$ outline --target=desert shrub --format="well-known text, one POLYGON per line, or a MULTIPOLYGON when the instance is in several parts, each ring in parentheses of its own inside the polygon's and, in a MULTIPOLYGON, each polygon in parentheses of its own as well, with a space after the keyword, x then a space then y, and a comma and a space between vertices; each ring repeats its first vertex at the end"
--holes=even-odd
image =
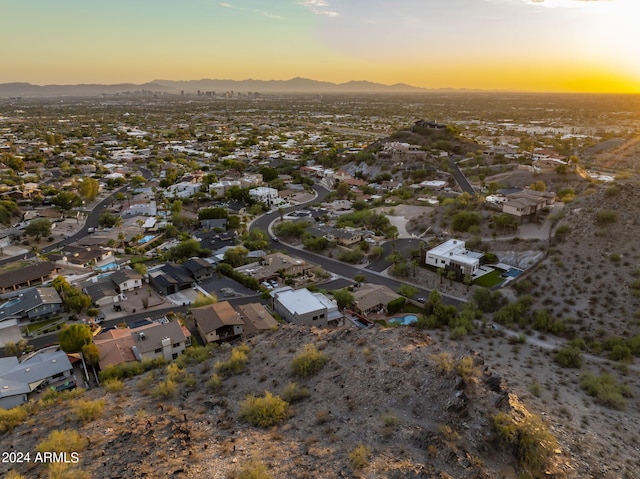
POLYGON ((443 353, 434 354, 429 357, 435 364, 436 371, 443 374, 448 374, 452 372, 454 368, 454 362, 453 358, 451 354, 446 352, 441 352, 443 353))
POLYGON ((536 397, 540 397, 542 389, 540 384, 538 381, 534 381, 529 387, 529 391, 536 397))
MULTIPOLYGON (((210 358, 212 350, 218 345, 210 344, 205 347, 194 345, 186 349, 183 354, 178 357, 174 362, 178 367, 182 369, 188 366, 188 365, 199 364, 210 358)), ((191 305, 192 309, 195 306, 191 305)))
POLYGON ((269 472, 266 465, 258 460, 252 459, 250 462, 231 472, 225 476, 229 479, 271 479, 274 477, 269 472))
POLYGON ((352 250, 343 250, 337 255, 337 259, 340 261, 352 264, 356 264, 360 262, 364 257, 364 253, 359 249, 354 249, 352 250))
POLYGON ((214 373, 207 382, 207 387, 212 391, 218 391, 222 386, 222 379, 219 375, 214 373))
POLYGON ((460 436, 451 426, 447 425, 441 425, 438 427, 438 431, 442 436, 445 441, 453 443, 459 440, 460 436))
POLYGON ((229 376, 238 374, 244 370, 248 361, 248 354, 249 348, 245 344, 232 349, 229 359, 224 362, 217 361, 214 366, 217 373, 223 376, 229 376))
POLYGON ((133 377, 144 373, 145 372, 164 366, 167 362, 162 358, 158 358, 151 360, 146 360, 142 362, 135 362, 123 363, 116 365, 108 366, 99 373, 99 377, 101 381, 105 381, 109 379, 116 378, 121 379, 133 377))
POLYGON ((87 443, 85 438, 77 431, 73 430, 54 430, 49 434, 45 440, 36 445, 36 450, 39 452, 65 452, 69 453, 82 451, 86 446, 87 443))
POLYGON ((454 231, 462 232, 466 232, 473 226, 479 226, 481 221, 481 217, 478 213, 465 211, 461 211, 454 214, 452 220, 452 227, 454 231))
POLYGON ((20 474, 14 470, 11 470, 6 474, 5 479, 26 479, 26 477, 20 474))
POLYGON ((569 233, 571 232, 571 228, 567 225, 560 225, 556 230, 555 235, 557 240, 560 241, 564 241, 569 233))
POLYGON ((370 449, 362 444, 358 444, 354 449, 349 452, 348 457, 349 461, 349 465, 353 471, 364 469, 369 463, 370 449))
POLYGON ((501 440, 514 448, 520 463, 522 467, 535 477, 542 477, 557 446, 557 440, 549 431, 546 425, 541 418, 535 415, 529 415, 518 421, 506 413, 499 413, 493 417, 494 426, 501 440))
POLYGON ((601 226, 608 225, 613 223, 617 220, 617 216, 616 212, 611 210, 604 209, 598 211, 595 216, 595 221, 597 225, 601 226))
POLYGON ((55 404, 59 404, 68 401, 81 397, 85 393, 85 389, 81 388, 77 388, 75 389, 58 392, 54 390, 49 390, 45 393, 44 393, 39 402, 40 405, 44 407, 49 407, 55 404))
POLYGON ((399 421, 397 415, 391 411, 388 411, 388 412, 382 415, 381 419, 384 426, 388 427, 396 425, 399 421))
POLYGON ((582 353, 580 349, 573 347, 566 347, 561 349, 555 354, 554 359, 557 363, 563 367, 570 368, 574 368, 578 369, 582 367, 583 361, 582 353))
POLYGON ((156 398, 160 398, 167 399, 175 396, 178 390, 176 382, 170 379, 161 382, 152 390, 151 395, 156 398))
POLYGON ((590 373, 584 373, 580 380, 580 387, 589 395, 595 398, 596 402, 606 407, 619 410, 625 409, 626 405, 625 397, 632 397, 631 389, 626 385, 618 383, 611 375, 604 373, 598 376, 590 373))
POLYGON ((401 311, 404 307, 406 303, 406 298, 404 297, 400 297, 391 301, 387 304, 387 308, 388 314, 394 314, 401 311))
POLYGON ((264 397, 258 397, 251 395, 247 396, 240 404, 240 415, 242 419, 256 426, 263 427, 269 427, 285 420, 289 417, 290 413, 289 403, 288 403, 278 396, 273 396, 271 392, 266 391, 264 397))
POLYGON ((477 376, 479 372, 478 371, 474 364, 474 360, 472 356, 465 356, 459 360, 456 366, 456 370, 459 375, 466 381, 467 381, 477 376))
POLYGON ((26 419, 28 414, 26 408, 23 406, 18 406, 8 410, 0 408, 0 432, 5 433, 3 432, 12 431, 16 427, 23 423, 26 419))
POLYGON ((327 360, 326 355, 322 352, 317 350, 316 346, 312 344, 306 344, 304 350, 304 351, 295 356, 292 361, 291 368, 294 374, 305 377, 313 375, 322 369, 327 360))
POLYGON ((79 399, 72 401, 71 406, 72 411, 78 421, 85 423, 95 420, 101 417, 104 411, 105 403, 104 399, 92 400, 86 400, 79 399))
POLYGON ((291 403, 304 399, 310 396, 310 392, 308 388, 304 387, 300 387, 294 382, 289 382, 285 387, 282 394, 282 397, 286 402, 291 403))
POLYGON ((111 393, 115 393, 120 392, 124 389, 124 382, 121 380, 117 378, 113 378, 105 381, 103 384, 107 392, 111 393))

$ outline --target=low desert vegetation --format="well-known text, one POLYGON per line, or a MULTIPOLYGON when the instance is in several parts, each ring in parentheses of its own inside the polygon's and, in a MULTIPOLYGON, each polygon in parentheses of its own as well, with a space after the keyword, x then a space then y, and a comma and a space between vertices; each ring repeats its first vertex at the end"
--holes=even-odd
POLYGON ((518 458, 521 466, 531 477, 543 477, 546 470, 557 447, 557 440, 549 431, 547 426, 540 417, 531 414, 519 420, 506 413, 499 413, 493 417, 494 426, 500 438, 504 443, 513 447, 518 458))
POLYGON ((248 396, 240 403, 240 415, 242 419, 251 424, 265 428, 281 423, 290 416, 290 408, 289 403, 284 400, 279 396, 274 396, 271 392, 266 391, 264 397, 257 397, 253 395, 248 396))
POLYGON ((8 432, 12 431, 16 427, 23 423, 26 419, 28 414, 26 408, 23 406, 18 406, 11 409, 0 409, 0 433, 8 432))
POLYGON ((612 375, 605 373, 599 375, 595 375, 591 373, 584 373, 580 380, 580 386, 587 394, 595 398, 596 403, 600 404, 606 407, 618 410, 623 410, 626 406, 626 399, 632 396, 630 388, 626 385, 618 383, 612 375))
POLYGON ((302 400, 310 396, 310 392, 308 388, 304 387, 300 387, 297 383, 293 382, 289 382, 285 387, 282 394, 282 398, 287 402, 292 403, 302 400))
POLYGON ((241 373, 245 368, 249 358, 248 356, 250 349, 248 345, 243 344, 232 349, 228 360, 223 362, 219 361, 215 363, 215 371, 222 376, 227 377, 241 373))
POLYGON ((260 461, 255 459, 253 459, 239 468, 228 473, 226 477, 229 479, 273 479, 273 477, 270 473, 266 465, 260 461))
POLYGON ((104 386, 107 392, 111 393, 115 393, 123 391, 124 387, 124 382, 121 380, 117 378, 111 378, 113 379, 109 379, 104 382, 104 386))
POLYGON ((436 371, 442 374, 447 374, 451 373, 454 369, 454 360, 451 354, 446 352, 430 355, 430 359, 435 363, 435 367, 436 371))
POLYGON ((75 417, 79 422, 86 423, 102 417, 105 406, 105 399, 91 400, 75 399, 77 400, 72 401, 71 406, 72 411, 75 417))
POLYGON ((349 465, 352 470, 356 471, 361 470, 368 466, 369 462, 369 457, 371 452, 369 448, 363 444, 359 444, 352 450, 348 453, 349 465))
POLYGON ((315 374, 321 370, 328 359, 325 354, 317 349, 316 345, 310 344, 306 344, 304 350, 304 351, 295 356, 292 362, 291 367, 293 373, 298 376, 307 377, 315 374))

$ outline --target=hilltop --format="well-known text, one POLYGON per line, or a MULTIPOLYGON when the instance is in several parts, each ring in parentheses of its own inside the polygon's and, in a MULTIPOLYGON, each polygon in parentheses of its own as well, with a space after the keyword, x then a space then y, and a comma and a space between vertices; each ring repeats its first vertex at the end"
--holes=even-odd
MULTIPOLYGON (((276 331, 256 336, 239 352, 231 354, 236 358, 248 351, 248 360, 243 370, 217 381, 211 379, 217 363, 228 360, 230 347, 222 347, 181 370, 164 367, 123 381, 119 389, 112 382, 107 393, 103 387, 83 393, 82 398, 88 401, 104 399, 104 410, 82 424, 67 400, 40 411, 0 440, 3 450, 31 451, 56 428, 78 430, 81 460, 78 467, 96 477, 209 477, 214 478, 239 477, 244 468, 265 469, 269 474, 254 477, 295 478, 375 477, 382 478, 518 478, 517 446, 504 443, 492 425, 497 414, 503 427, 516 431, 525 423, 542 425, 505 386, 480 355, 459 344, 440 344, 414 328, 317 330, 288 324, 276 331), (241 418, 241 403, 248 395, 263 396, 266 391, 292 401, 286 420, 264 428, 251 425, 241 418), (292 360, 310 344, 327 360, 320 371, 307 377, 292 374, 292 360), (171 377, 176 391, 171 391, 166 378, 171 377), (298 384, 297 392, 292 393, 291 382, 298 384)), ((540 476, 549 471, 564 478, 568 460, 550 436, 542 435, 543 446, 520 445, 520 456, 533 459, 526 464, 540 476), (537 462, 540 456, 549 462, 537 462)), ((43 473, 43 465, 20 464, 16 470, 30 478, 43 473)))

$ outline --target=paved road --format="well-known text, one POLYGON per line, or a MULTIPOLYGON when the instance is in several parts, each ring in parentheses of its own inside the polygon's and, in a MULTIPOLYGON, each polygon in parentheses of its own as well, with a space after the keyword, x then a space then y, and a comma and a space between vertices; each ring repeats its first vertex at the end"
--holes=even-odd
MULTIPOLYGON (((305 250, 301 247, 296 247, 280 242, 271 241, 272 248, 282 250, 291 255, 319 265, 325 271, 333 273, 338 276, 352 281, 356 275, 364 275, 367 282, 382 284, 397 292, 401 285, 409 283, 405 280, 398 280, 382 273, 389 265, 377 271, 384 264, 380 262, 374 271, 363 266, 354 266, 320 255, 305 250)), ((399 239, 384 244, 385 251, 391 252, 395 243, 399 250, 406 253, 409 249, 419 247, 419 239, 399 239)), ((271 223, 280 217, 275 211, 263 216, 253 222, 249 228, 258 228, 268 231, 271 223)), ((307 203, 288 208, 287 211, 292 211, 296 209, 301 209, 306 205, 322 201, 328 192, 324 187, 316 185, 314 189, 318 193, 318 197, 307 203)), ((460 307, 465 301, 461 299, 449 296, 443 294, 443 303, 460 307)), ((415 284, 419 291, 418 296, 426 297, 430 294, 431 290, 415 284)))
POLYGON ((454 158, 450 157, 449 160, 449 166, 452 173, 456 181, 463 191, 468 193, 472 196, 476 194, 476 193, 472 186, 461 171, 456 162, 454 158))

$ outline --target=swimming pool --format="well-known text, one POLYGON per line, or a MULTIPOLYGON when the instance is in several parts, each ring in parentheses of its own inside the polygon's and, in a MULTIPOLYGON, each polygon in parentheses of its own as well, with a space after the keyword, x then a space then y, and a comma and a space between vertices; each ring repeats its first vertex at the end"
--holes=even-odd
POLYGON ((109 271, 118 269, 118 264, 115 262, 113 262, 108 264, 100 266, 96 266, 94 269, 98 271, 109 271))
POLYGON ((404 325, 408 325, 416 323, 418 321, 418 317, 416 315, 412 314, 408 314, 402 317, 395 317, 389 320, 388 322, 392 324, 404 325))
POLYGON ((147 235, 138 241, 139 244, 144 244, 152 240, 155 237, 152 235, 147 235))

